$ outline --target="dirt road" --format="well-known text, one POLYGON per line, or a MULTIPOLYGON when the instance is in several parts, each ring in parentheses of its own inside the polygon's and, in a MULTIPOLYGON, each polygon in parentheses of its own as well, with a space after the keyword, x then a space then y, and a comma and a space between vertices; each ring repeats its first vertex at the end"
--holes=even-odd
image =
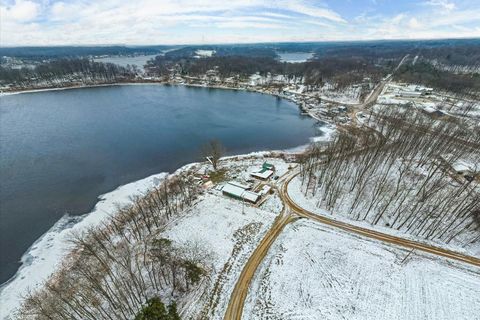
POLYGON ((284 202, 293 212, 301 217, 307 218, 331 226, 366 237, 382 241, 383 242, 410 249, 414 249, 447 258, 463 262, 472 265, 480 267, 480 258, 475 257, 462 254, 457 252, 416 241, 410 240, 354 225, 332 219, 328 217, 313 213, 301 207, 291 199, 287 192, 288 184, 299 173, 295 173, 290 176, 283 185, 280 191, 281 198, 284 202))
POLYGON ((248 260, 243 269, 232 292, 228 306, 224 318, 226 320, 240 320, 242 316, 245 301, 251 281, 253 278, 258 267, 265 257, 269 249, 275 240, 287 224, 299 218, 299 217, 290 214, 288 210, 284 210, 275 220, 273 224, 248 260))
POLYGON ((381 241, 390 244, 410 249, 414 249, 442 257, 458 261, 480 267, 480 259, 476 257, 466 255, 446 249, 391 235, 339 221, 309 211, 303 208, 293 201, 287 192, 289 182, 300 173, 294 169, 289 175, 281 176, 282 185, 279 189, 279 194, 285 206, 284 211, 275 221, 247 262, 242 271, 232 292, 224 319, 227 320, 241 320, 245 301, 249 287, 258 267, 265 257, 273 243, 283 230, 285 226, 299 218, 305 218, 352 233, 365 237, 381 241))
MULTIPOLYGON (((285 226, 299 218, 306 218, 359 235, 409 249, 414 249, 480 267, 480 259, 476 257, 466 255, 442 248, 394 236, 373 230, 353 225, 313 213, 301 207, 291 199, 287 191, 288 185, 291 180, 299 174, 295 169, 280 178, 276 183, 282 186, 279 188, 279 194, 285 207, 283 212, 275 221, 247 262, 242 271, 232 292, 224 319, 227 320, 241 320, 245 301, 249 287, 258 267, 265 257, 273 243, 283 230, 285 226)), ((383 88, 390 80, 391 76, 382 81, 372 92, 363 103, 356 106, 361 109, 376 101, 383 88)), ((395 70, 398 69, 408 56, 407 54, 401 61, 395 70)))

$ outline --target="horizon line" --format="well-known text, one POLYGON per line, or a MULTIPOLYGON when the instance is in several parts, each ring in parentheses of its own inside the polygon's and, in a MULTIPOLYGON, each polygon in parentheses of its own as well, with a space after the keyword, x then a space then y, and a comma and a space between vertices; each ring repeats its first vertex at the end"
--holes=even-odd
POLYGON ((42 45, 8 45, 3 44, 0 46, 0 50, 3 48, 18 48, 27 47, 31 48, 38 47, 109 47, 115 46, 132 47, 139 47, 143 46, 147 47, 162 46, 172 47, 179 46, 198 46, 243 45, 275 44, 299 43, 297 44, 306 43, 331 43, 354 42, 373 42, 377 41, 388 42, 409 41, 413 42, 418 41, 435 41, 458 40, 480 40, 480 37, 440 37, 438 38, 387 38, 367 39, 335 40, 301 40, 297 41, 293 40, 279 41, 249 42, 235 42, 189 43, 167 44, 149 44, 145 43, 135 44, 118 43, 106 44, 72 44, 42 45))

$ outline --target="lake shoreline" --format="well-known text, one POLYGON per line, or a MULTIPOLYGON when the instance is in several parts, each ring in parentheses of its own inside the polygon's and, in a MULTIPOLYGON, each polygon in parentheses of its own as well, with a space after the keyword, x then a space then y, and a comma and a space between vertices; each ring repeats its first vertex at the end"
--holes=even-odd
POLYGON ((310 111, 306 110, 301 107, 303 100, 298 101, 289 97, 282 95, 249 87, 233 87, 222 85, 196 84, 186 83, 171 81, 149 80, 145 80, 137 81, 119 82, 83 85, 79 84, 75 85, 61 87, 57 87, 29 88, 0 92, 0 97, 21 94, 66 90, 75 89, 84 89, 102 87, 127 86, 134 85, 152 85, 175 86, 181 86, 199 88, 215 89, 239 91, 251 92, 269 95, 292 102, 303 112, 314 120, 324 122, 324 120, 320 119, 310 111))
MULTIPOLYGON (((46 271, 51 271, 59 268, 64 261, 64 257, 69 253, 54 247, 47 247, 51 244, 65 248, 66 244, 61 241, 65 239, 65 232, 77 225, 81 226, 96 219, 98 206, 105 206, 104 197, 123 189, 126 185, 132 192, 127 195, 122 195, 125 200, 135 193, 136 188, 131 188, 127 185, 143 185, 151 183, 144 178, 139 179, 133 179, 106 193, 99 193, 96 203, 92 209, 87 211, 80 215, 62 217, 43 234, 35 240, 23 254, 21 258, 21 264, 14 275, 0 285, 0 298, 2 304, 13 301, 19 301, 17 295, 23 292, 21 288, 25 288, 27 283, 34 286, 43 281, 50 274, 46 271), (36 273, 37 269, 44 271, 36 273), (43 257, 49 258, 46 261, 43 257)), ((158 82, 154 83, 151 82, 143 83, 134 82, 136 83, 120 83, 60 88, 50 88, 38 89, 27 91, 25 90, 7 94, 10 95, 25 93, 32 93, 73 89, 77 89, 97 87, 130 86, 154 84, 165 86, 193 87, 219 89, 254 92, 251 90, 247 90, 236 88, 230 88, 222 86, 217 87, 191 84, 158 82)), ((263 149, 272 151, 241 152, 224 158, 243 158, 255 156, 260 156, 276 154, 277 155, 299 153, 304 151, 308 147, 309 143, 304 144, 301 142, 292 147, 288 147, 284 149, 276 147, 263 149)), ((309 141, 313 141, 312 137, 316 136, 319 138, 324 137, 326 142, 329 138, 334 129, 326 127, 321 134, 317 131, 313 136, 311 136, 309 141)), ((174 168, 171 172, 175 172, 184 166, 174 168)), ((291 110, 295 110, 295 105, 290 105, 291 110)), ((259 93, 268 93, 266 92, 256 92, 259 93)), ((0 319, 4 318, 0 315, 0 319)), ((18 303, 11 303, 18 305, 18 303)))
MULTIPOLYGON (((69 241, 70 232, 84 232, 88 229, 97 227, 115 215, 119 207, 129 205, 135 196, 140 196, 159 185, 165 179, 179 174, 199 164, 197 161, 181 166, 172 173, 164 172, 151 175, 119 186, 113 190, 98 196, 98 200, 94 207, 88 212, 78 216, 70 216, 66 215, 59 220, 46 232, 35 241, 21 257, 22 263, 15 275, 0 285, 0 299, 2 306, 0 313, 0 319, 9 319, 22 303, 21 297, 30 291, 39 288, 67 262, 72 253, 74 248, 69 241)), ((309 145, 305 145, 285 150, 259 151, 243 154, 222 157, 221 161, 230 160, 243 161, 255 158, 263 158, 268 157, 275 158, 298 153, 306 149, 309 145)))

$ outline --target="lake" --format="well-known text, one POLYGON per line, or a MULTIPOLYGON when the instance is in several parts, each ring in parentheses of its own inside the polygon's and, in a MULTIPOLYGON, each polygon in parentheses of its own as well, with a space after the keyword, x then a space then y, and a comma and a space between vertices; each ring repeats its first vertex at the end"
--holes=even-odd
POLYGON ((125 67, 128 65, 136 65, 140 70, 144 70, 144 65, 150 60, 161 54, 159 53, 160 54, 150 55, 128 56, 115 56, 99 58, 95 58, 94 61, 99 62, 107 63, 111 63, 119 65, 125 67))
POLYGON ((37 238, 47 231, 66 213, 78 215, 90 212, 97 201, 98 196, 114 189, 118 186, 159 172, 170 172, 187 163, 200 160, 199 151, 202 144, 213 138, 221 140, 230 154, 239 154, 262 150, 290 148, 308 143, 310 137, 319 134, 319 128, 313 119, 301 115, 297 106, 290 102, 267 95, 240 91, 155 85, 126 85, 118 86, 48 91, 5 96, 0 97, 0 242, 1 248, 0 279, 2 283, 15 274, 22 256, 37 238))
POLYGON ((277 52, 277 56, 278 55, 281 62, 297 63, 304 62, 305 62, 310 59, 313 58, 313 53, 303 52, 277 52))

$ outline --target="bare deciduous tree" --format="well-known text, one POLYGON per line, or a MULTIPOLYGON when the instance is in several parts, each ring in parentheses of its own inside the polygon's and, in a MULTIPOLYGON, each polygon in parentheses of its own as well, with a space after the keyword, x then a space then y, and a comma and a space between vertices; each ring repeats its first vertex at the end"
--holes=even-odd
POLYGON ((218 167, 218 164, 220 159, 225 153, 225 148, 219 140, 215 139, 209 141, 209 142, 202 146, 202 154, 212 165, 214 170, 216 171, 218 167))

